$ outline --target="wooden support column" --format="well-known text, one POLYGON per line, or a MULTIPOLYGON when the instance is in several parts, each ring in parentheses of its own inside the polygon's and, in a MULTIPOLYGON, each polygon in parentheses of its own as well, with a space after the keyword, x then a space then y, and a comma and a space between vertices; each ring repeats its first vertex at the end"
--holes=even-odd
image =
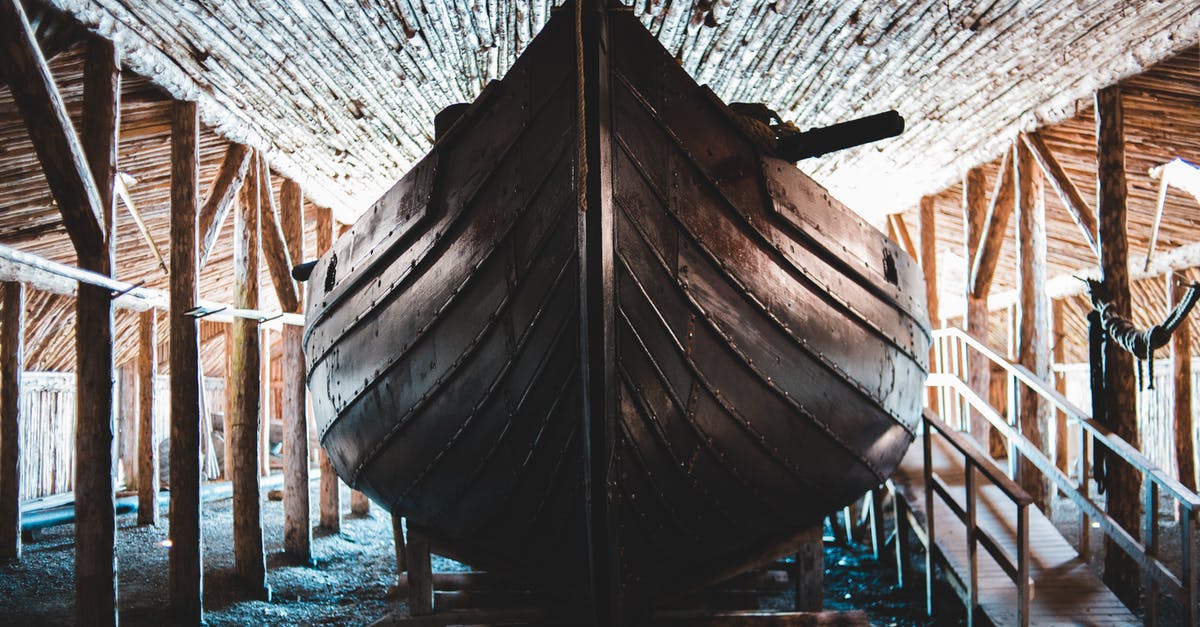
POLYGON ((393 513, 392 520, 395 553, 396 555, 396 568, 398 577, 407 570, 405 536, 402 517, 397 514, 393 513))
POLYGON ((795 610, 800 611, 820 611, 823 607, 823 574, 824 570, 823 547, 823 530, 819 527, 815 527, 802 534, 801 543, 796 553, 793 577, 795 588, 795 610))
POLYGON ((260 451, 259 460, 261 477, 268 477, 271 472, 271 446, 270 442, 272 415, 271 359, 272 335, 270 329, 260 328, 261 363, 260 372, 260 434, 259 441, 260 451))
POLYGON ((428 538, 423 531, 410 528, 406 550, 406 562, 408 577, 408 603, 410 616, 428 615, 434 613, 434 593, 430 546, 428 538))
MULTIPOLYGON (((920 252, 920 263, 924 274, 928 316, 932 328, 939 328, 940 322, 937 266, 936 209, 933 196, 925 196, 920 199, 919 208, 920 252)), ((935 413, 941 411, 937 404, 938 394, 936 388, 929 388, 927 404, 935 413)), ((934 361, 937 347, 930 347, 930 369, 937 367, 934 361)))
MULTIPOLYGON (((986 177, 982 169, 977 167, 968 171, 963 182, 963 209, 964 213, 966 274, 968 278, 982 237, 987 208, 986 177)), ((980 298, 973 295, 969 279, 966 288, 966 332, 984 344, 988 343, 988 318, 987 297, 980 298)), ((990 370, 986 359, 977 355, 969 355, 967 364, 968 384, 980 397, 987 398, 989 393, 990 370)), ((970 413, 969 430, 973 437, 982 445, 988 445, 991 429, 986 419, 973 409, 970 413)))
MULTIPOLYGON (((224 390, 223 429, 225 444, 224 449, 223 476, 226 480, 230 480, 232 476, 233 460, 232 431, 231 422, 234 411, 234 391, 235 387, 233 361, 234 343, 233 322, 226 326, 223 333, 224 347, 224 390)), ((235 231, 235 238, 241 236, 235 231)), ((236 276, 235 278, 235 292, 236 290, 236 276)))
MULTIPOLYGON (((284 517, 284 546, 286 552, 305 561, 311 560, 311 538, 309 485, 309 445, 305 380, 306 369, 303 354, 303 329, 295 325, 284 325, 282 330, 283 350, 283 401, 284 517)), ((290 259, 304 259, 303 230, 303 195, 299 185, 289 180, 284 180, 280 196, 280 226, 290 259)), ((298 295, 292 310, 298 313, 303 310, 298 295)))
MULTIPOLYGON (((76 621, 80 624, 117 624, 117 576, 115 546, 115 506, 113 458, 114 432, 114 385, 112 293, 106 288, 80 284, 76 302, 76 351, 75 524, 76 565, 75 572, 76 621)), ((81 268, 111 277, 114 252, 113 223, 119 112, 120 60, 112 42, 92 36, 87 42, 84 71, 84 108, 81 140, 101 204, 101 239, 85 246, 83 237, 75 238, 77 259, 81 268)))
POLYGON ((200 533, 200 428, 201 415, 198 321, 187 313, 197 302, 197 234, 198 124, 196 103, 175 101, 172 108, 170 238, 171 244, 169 365, 170 369, 170 523, 169 584, 170 600, 177 622, 198 625, 202 615, 202 539, 200 533))
MULTIPOLYGON (((231 412, 226 417, 227 446, 230 450, 233 509, 233 540, 236 572, 250 598, 269 600, 270 592, 266 579, 259 471, 260 374, 261 370, 258 322, 238 317, 232 324, 230 351, 232 391, 231 398, 231 412)), ((234 251, 233 255, 234 305, 240 308, 257 309, 259 305, 259 220, 260 212, 257 177, 253 177, 243 185, 240 204, 234 218, 234 251)))
MULTIPOLYGON (((1175 445, 1179 481, 1191 490, 1196 491, 1195 452, 1195 439, 1193 422, 1191 340, 1191 319, 1179 327, 1172 336, 1172 349, 1174 391, 1175 445)), ((1167 283, 1169 306, 1172 310, 1182 299, 1189 283, 1184 273, 1172 272, 1167 274, 1167 283)))
POLYGON ((24 304, 24 285, 17 282, 2 282, 0 286, 0 559, 19 559, 21 555, 21 538, 19 505, 20 473, 20 394, 23 363, 24 304))
POLYGON ((117 369, 119 388, 119 438, 120 464, 124 471, 126 490, 137 491, 139 486, 138 443, 137 386, 136 363, 131 361, 117 369))
MULTIPOLYGON (((1015 157, 1018 216, 1017 240, 1019 289, 1020 293, 1017 341, 1017 361, 1041 379, 1049 379, 1049 343, 1047 334, 1050 330, 1046 289, 1046 268, 1047 250, 1043 177, 1034 156, 1025 144, 1017 143, 1015 157)), ((1020 386, 1017 412, 1019 431, 1046 455, 1052 455, 1048 421, 1049 407, 1036 392, 1027 386, 1020 386)), ((1051 512, 1053 490, 1048 479, 1024 456, 1019 456, 1017 467, 1017 481, 1048 516, 1051 512)))
MULTIPOLYGON (((1070 442, 1066 412, 1055 409, 1055 460, 1057 468, 1066 474, 1070 474, 1070 442)), ((1066 333, 1065 320, 1065 307, 1063 299, 1052 300, 1052 322, 1053 328, 1052 363, 1060 365, 1065 362, 1066 333)), ((1056 391, 1065 396, 1066 392, 1066 372, 1054 372, 1053 377, 1056 391)))
MULTIPOLYGON (((336 532, 340 530, 340 508, 339 479, 324 449, 318 446, 320 475, 319 523, 321 527, 336 532)), ((331 209, 319 207, 316 212, 316 254, 321 257, 331 248, 333 239, 333 222, 331 209)), ((398 564, 402 564, 402 553, 403 533, 400 527, 399 517, 395 517, 394 529, 399 530, 397 552, 398 564)), ((402 572, 404 568, 398 568, 402 572)))
POLYGON ((153 308, 140 313, 138 332, 139 349, 137 369, 138 384, 139 456, 138 462, 140 479, 138 491, 139 500, 138 525, 158 525, 160 475, 159 471, 158 436, 155 423, 155 377, 158 369, 157 352, 157 312, 153 308))
MULTIPOLYGON (((1131 318, 1131 301, 1128 268, 1128 248, 1126 227, 1127 199, 1122 103, 1119 85, 1098 91, 1095 98, 1099 235, 1104 295, 1112 304, 1115 313, 1126 318, 1131 318)), ((1140 448, 1135 395, 1136 379, 1132 355, 1109 342, 1106 354, 1106 393, 1102 399, 1113 431, 1135 448, 1140 448)), ((1140 537, 1140 474, 1115 456, 1110 456, 1108 463, 1108 493, 1105 510, 1135 538, 1140 537)), ((1140 574, 1138 566, 1113 541, 1106 539, 1104 580, 1127 605, 1135 606, 1138 601, 1140 574)))

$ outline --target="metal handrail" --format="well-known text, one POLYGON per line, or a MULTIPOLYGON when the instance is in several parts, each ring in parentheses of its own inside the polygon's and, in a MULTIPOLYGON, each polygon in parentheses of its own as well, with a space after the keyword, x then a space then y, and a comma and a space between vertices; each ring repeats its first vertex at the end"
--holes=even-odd
POLYGON ((1029 507, 1034 502, 1030 495, 997 467, 974 444, 927 409, 923 413, 923 435, 927 538, 928 544, 927 559, 931 559, 932 548, 936 540, 933 499, 935 492, 966 527, 968 551, 967 599, 968 624, 974 624, 974 610, 978 605, 978 575, 977 546, 981 544, 1013 582, 1018 592, 1018 623, 1023 627, 1029 626, 1031 594, 1029 572, 1029 507), (981 474, 1017 506, 1018 513, 1017 536, 1017 554, 1015 560, 1002 549, 997 539, 977 525, 976 516, 977 507, 976 474, 981 474), (936 429, 947 442, 964 457, 966 507, 959 506, 942 480, 932 470, 932 434, 936 429))
POLYGON ((946 328, 934 332, 938 364, 946 363, 947 339, 960 341, 1010 374, 1010 398, 1014 398, 1015 382, 1019 381, 1081 424, 1080 478, 1077 485, 1031 442, 1020 433, 985 400, 956 375, 945 373, 931 373, 926 386, 954 392, 958 399, 984 418, 1006 438, 1011 449, 1023 456, 1079 507, 1081 514, 1080 553, 1086 556, 1088 549, 1088 519, 1094 520, 1101 530, 1135 561, 1143 571, 1146 582, 1148 604, 1146 616, 1147 625, 1156 623, 1157 587, 1161 582, 1181 598, 1187 623, 1195 624, 1200 597, 1200 566, 1192 549, 1200 506, 1200 498, 1103 425, 1099 424, 1026 368, 1013 364, 959 329, 946 328), (1094 445, 1097 441, 1143 474, 1146 511, 1143 522, 1145 541, 1140 542, 1088 497, 1088 440, 1094 445), (1179 504, 1181 509, 1182 573, 1178 578, 1157 557, 1157 499, 1160 487, 1179 504))

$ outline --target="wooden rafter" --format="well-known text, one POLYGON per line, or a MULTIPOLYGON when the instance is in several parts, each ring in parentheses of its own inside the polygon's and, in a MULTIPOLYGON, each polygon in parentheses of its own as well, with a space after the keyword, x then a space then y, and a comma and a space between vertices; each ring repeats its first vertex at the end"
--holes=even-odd
POLYGON ((219 171, 209 188, 208 193, 201 207, 198 219, 198 234, 200 238, 199 267, 203 268, 212 252, 216 241, 250 168, 252 151, 241 144, 231 143, 227 149, 219 171))
POLYGON ((298 289, 291 275, 292 260, 281 225, 279 210, 273 195, 269 169, 260 154, 257 160, 256 172, 261 198, 261 213, 262 245, 263 253, 281 308, 288 312, 297 312, 300 303, 298 289))
POLYGON ((0 48, 4 51, 5 61, 0 65, 33 143, 53 195, 58 204, 68 233, 78 251, 99 252, 103 249, 106 235, 104 228, 104 205, 79 138, 75 131, 46 61, 36 43, 36 37, 19 0, 0 0, 0 48))
POLYGON ((156 242, 134 202, 128 189, 128 181, 132 178, 122 172, 116 177, 115 186, 116 195, 120 200, 134 222, 163 273, 169 274, 168 267, 156 242))
POLYGON ((1013 172, 1011 155, 1013 151, 1011 146, 1004 153, 997 180, 994 185, 983 228, 983 234, 973 258, 970 275, 970 289, 973 297, 985 299, 990 288, 1007 230, 1007 225, 1015 207, 1013 172))
POLYGON ((1033 132, 1020 135, 1022 140, 1029 146, 1051 185, 1056 191, 1074 222, 1079 226, 1086 242, 1099 259, 1100 249, 1097 237, 1097 227, 1096 213, 1088 205, 1075 185, 1071 180, 1039 133, 1033 132))

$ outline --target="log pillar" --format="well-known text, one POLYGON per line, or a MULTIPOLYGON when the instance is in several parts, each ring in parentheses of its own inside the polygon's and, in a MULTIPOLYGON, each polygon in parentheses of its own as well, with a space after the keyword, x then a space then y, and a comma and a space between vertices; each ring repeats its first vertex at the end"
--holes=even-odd
MULTIPOLYGON (((224 364, 224 389, 223 430, 225 443, 224 450, 223 471, 222 476, 227 480, 231 480, 233 463, 233 448, 231 442, 231 424, 234 408, 234 388, 237 384, 234 380, 233 357, 234 345, 233 323, 225 326, 223 334, 225 359, 224 364)), ((237 238, 241 236, 235 231, 234 237, 237 238)), ((198 234, 202 231, 198 230, 198 234)))
POLYGON ((200 624, 202 613, 202 539, 200 533, 200 437, 201 415, 198 321, 187 313, 197 301, 197 181, 198 177, 197 106, 191 102, 174 102, 172 111, 170 239, 171 243, 170 304, 170 346, 169 357, 170 379, 170 523, 169 584, 170 600, 177 622, 189 624, 200 624))
MULTIPOLYGON (((1193 423, 1191 343, 1191 321, 1189 320, 1179 327, 1172 336, 1172 351, 1174 391, 1174 437, 1179 481, 1190 490, 1195 491, 1197 487, 1195 467, 1195 440, 1193 423)), ((1187 289, 1188 282, 1184 273, 1172 272, 1167 275, 1167 285, 1169 300, 1169 308, 1173 309, 1182 299, 1187 289)))
MULTIPOLYGON (((106 288, 80 284, 76 300, 76 422, 75 445, 75 575, 76 621, 80 624, 117 624, 117 575, 115 545, 115 506, 113 457, 114 435, 114 405, 113 321, 111 292, 106 288)), ((103 236, 92 245, 85 244, 82 237, 76 238, 76 254, 80 268, 111 276, 114 256, 113 217, 119 110, 120 62, 113 43, 95 36, 87 41, 84 72, 84 113, 81 141, 102 207, 103 236)))
POLYGON ((158 436, 155 421, 155 379, 158 367, 157 356, 157 312, 152 309, 140 313, 138 332, 139 350, 137 366, 138 388, 138 419, 139 423, 138 460, 140 479, 138 489, 139 502, 138 525, 158 525, 160 475, 159 471, 158 436))
POLYGON ((260 328, 260 418, 260 430, 259 443, 260 449, 259 460, 261 477, 268 477, 271 472, 271 429, 272 413, 271 360, 272 337, 271 330, 260 328))
MULTIPOLYGON (((1054 457, 1058 470, 1070 475, 1070 450, 1071 440, 1069 436, 1067 417, 1065 412, 1055 409, 1055 427, 1054 431, 1055 453, 1054 457)), ((1065 321, 1065 305, 1063 299, 1053 300, 1051 308, 1053 331, 1052 360, 1054 364, 1062 365, 1065 361, 1066 332, 1065 321)), ((1065 396, 1066 392, 1066 372, 1054 372, 1053 377, 1056 391, 1065 396)))
MULTIPOLYGON (((228 474, 232 481, 233 511, 233 541, 236 572, 250 598, 269 600, 270 590, 267 584, 264 554, 259 465, 260 376, 261 370, 258 322, 254 320, 238 318, 233 321, 230 336, 230 370, 232 387, 230 391, 230 413, 226 415, 227 457, 231 463, 228 474)), ((234 251, 233 255, 234 307, 257 310, 259 304, 259 222, 260 210, 257 177, 252 177, 242 185, 241 201, 234 217, 234 251)))
MULTIPOLYGON (((823 574, 824 570, 823 547, 823 530, 819 527, 814 527, 802 534, 801 543, 796 553, 793 577, 795 588, 795 607, 797 611, 811 612, 820 611, 823 607, 823 574)), ((882 512, 877 512, 878 517, 882 518, 882 512)))
POLYGON ((124 484, 126 490, 137 491, 139 486, 138 447, 138 435, 139 427, 137 411, 137 387, 136 364, 132 361, 119 367, 117 371, 119 384, 119 417, 120 465, 124 472, 124 484))
MULTIPOLYGON (((933 196, 923 196, 919 204, 920 254, 920 262, 925 280, 925 290, 927 301, 927 309, 931 327, 937 329, 940 325, 937 267, 936 208, 933 196)), ((934 388, 928 388, 928 402, 930 409, 936 412, 942 411, 937 405, 938 391, 934 388)), ((930 370, 936 367, 935 361, 936 347, 930 347, 930 370)))
MULTIPOLYGON (((987 209, 986 177, 981 167, 968 170, 963 182, 963 204, 965 235, 966 276, 970 277, 976 252, 983 234, 987 209)), ((987 344, 989 339, 987 296, 975 297, 968 279, 966 283, 966 332, 982 343, 987 344)), ((990 369, 987 360, 980 356, 972 354, 968 358, 967 365, 968 385, 982 398, 988 398, 990 383, 990 369)), ((991 429, 989 422, 978 412, 971 409, 969 421, 969 432, 983 447, 988 445, 991 429)))
POLYGON ((392 522, 394 541, 394 546, 396 557, 396 568, 398 577, 407 570, 406 553, 406 543, 402 517, 396 513, 392 513, 392 522))
MULTIPOLYGON (((305 377, 306 370, 303 354, 303 329, 295 325, 284 325, 282 330, 283 350, 282 372, 283 384, 283 411, 284 509, 284 546, 286 552, 306 562, 311 560, 311 538, 309 485, 309 445, 305 377)), ((303 226, 303 196, 299 185, 289 180, 284 180, 280 196, 280 226, 290 259, 304 259, 303 226)), ((297 304, 295 312, 303 311, 301 305, 297 304)))
MULTIPOLYGON (((1033 154, 1023 142, 1017 142, 1014 163, 1016 168, 1018 225, 1017 234, 1019 298, 1017 324, 1017 361, 1044 381, 1049 378, 1049 343, 1047 335, 1050 329, 1046 288, 1046 271, 1047 249, 1043 175, 1033 154)), ((1048 456, 1052 454, 1047 416, 1049 408, 1040 395, 1027 386, 1019 386, 1017 420, 1021 434, 1048 456)), ((1045 513, 1049 516, 1053 494, 1048 477, 1043 476, 1033 463, 1022 455, 1017 462, 1017 480, 1045 513)))
MULTIPOLYGON (((1131 300, 1128 270, 1128 248, 1126 227, 1127 199, 1122 103, 1119 85, 1097 91, 1095 99, 1099 239, 1104 295, 1112 304, 1115 313, 1126 318, 1131 317, 1131 300)), ((1105 357, 1106 367, 1104 403, 1113 432, 1135 448, 1140 448, 1135 395, 1136 379, 1132 355, 1109 342, 1105 357)), ((1134 538, 1140 537, 1140 474, 1115 456, 1110 456, 1108 463, 1108 493, 1105 510, 1134 538)), ((1125 554, 1117 544, 1106 538, 1104 581, 1128 605, 1137 606, 1140 576, 1136 562, 1125 554)))
MULTIPOLYGON (((321 527, 336 532, 340 531, 340 508, 339 479, 324 449, 318 445, 317 450, 320 472, 319 523, 321 527)), ((331 209, 326 208, 316 208, 316 254, 321 257, 331 248, 333 239, 333 222, 331 209)), ((401 563, 403 535, 397 518, 394 524, 401 534, 397 538, 401 544, 397 546, 397 556, 401 563)))
POLYGON ((0 286, 0 559, 19 559, 21 555, 20 504, 20 394, 23 363, 24 304, 24 285, 17 282, 2 282, 0 286))

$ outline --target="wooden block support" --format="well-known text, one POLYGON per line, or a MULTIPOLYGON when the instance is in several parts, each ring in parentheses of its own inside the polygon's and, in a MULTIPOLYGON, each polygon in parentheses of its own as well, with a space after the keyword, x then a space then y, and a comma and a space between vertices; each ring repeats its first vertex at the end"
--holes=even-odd
MULTIPOLYGON (((1173 380, 1175 429, 1174 434, 1179 481, 1190 490, 1196 491, 1195 444, 1193 417, 1192 359, 1191 320, 1177 329, 1172 337, 1173 380)), ((1187 288, 1188 282, 1184 272, 1172 272, 1167 275, 1167 285, 1170 307, 1174 308, 1182 299, 1187 288)))
MULTIPOLYGON (((1015 161, 1017 180, 1018 227, 1017 232, 1019 300, 1018 305, 1017 361, 1043 380, 1050 379, 1050 344, 1047 336, 1050 326, 1046 288, 1047 270, 1047 241, 1045 217, 1044 183, 1041 171, 1030 149, 1024 143, 1017 143, 1015 161)), ((1040 395, 1027 386, 1020 386, 1017 412, 1019 431, 1046 455, 1052 455, 1048 417, 1050 408, 1040 395)), ((1046 515, 1050 515, 1054 492, 1048 479, 1024 456, 1019 456, 1016 479, 1046 515)))
POLYGON ((370 502, 367 496, 363 493, 354 489, 351 494, 351 513, 357 516, 367 516, 370 512, 370 502))
POLYGON ((19 559, 21 555, 21 541, 19 500, 21 455, 20 442, 20 392, 23 361, 24 305, 24 285, 16 282, 2 282, 0 286, 0 559, 19 559))
MULTIPOLYGON (((1095 99, 1099 235, 1103 289, 1116 314, 1126 318, 1131 318, 1131 300, 1128 267, 1128 246, 1126 226, 1127 194, 1122 102, 1119 85, 1097 91, 1095 99)), ((1103 399, 1109 414, 1109 428, 1135 448, 1140 447, 1136 410, 1135 375, 1132 355, 1109 342, 1106 354, 1106 393, 1103 399)), ((1139 473, 1115 456, 1110 456, 1108 464, 1108 493, 1105 510, 1135 538, 1139 536, 1141 483, 1139 473)), ((1136 606, 1139 594, 1140 571, 1135 562, 1111 540, 1106 538, 1104 581, 1127 605, 1136 606)))
MULTIPOLYGON (((974 168, 968 171, 963 183, 965 238, 966 271, 969 276, 983 232, 987 206, 986 187, 986 176, 981 168, 974 168)), ((966 332, 986 345, 989 333, 987 299, 975 297, 968 285, 966 292, 967 311, 966 320, 966 332)), ((988 394, 990 374, 987 360, 981 356, 969 354, 967 363, 968 385, 980 396, 986 398, 988 394)), ((969 424, 970 432, 976 441, 986 446, 989 442, 991 426, 978 411, 971 410, 969 424)))
POLYGON ((795 610, 800 611, 820 611, 823 606, 823 581, 824 565, 822 531, 821 527, 814 527, 803 534, 800 545, 797 550, 793 575, 795 587, 795 610))
MULTIPOLYGON (((284 546, 286 552, 304 561, 311 560, 311 511, 309 499, 309 446, 305 374, 306 370, 303 353, 303 329, 294 325, 285 325, 282 330, 283 350, 282 374, 283 378, 283 452, 285 477, 284 512, 284 546)), ((287 248, 287 258, 303 258, 303 195, 298 185, 285 179, 280 193, 280 230, 287 248)), ((301 304, 298 299, 292 305, 292 311, 300 311, 301 304)), ((264 175, 261 183, 266 184, 268 180, 264 175)), ((292 285, 289 273, 285 280, 292 285)), ((281 278, 276 275, 277 287, 281 278)), ((270 210, 263 206, 264 214, 270 210)), ((268 227, 264 219, 263 228, 268 227)))
MULTIPOLYGON (((259 461, 260 379, 261 368, 258 322, 238 317, 232 324, 230 354, 231 411, 226 417, 226 433, 233 501, 233 539, 236 570, 246 593, 252 598, 266 600, 270 598, 270 590, 267 584, 262 524, 259 461)), ((259 198, 255 187, 256 179, 244 184, 238 209, 234 217, 234 252, 233 256, 234 304, 238 308, 257 309, 259 304, 259 198)))
POLYGON ((420 530, 410 527, 406 547, 406 562, 408 578, 409 612, 411 616, 431 615, 434 611, 434 594, 430 546, 427 536, 420 530))
POLYGON ((171 243, 170 306, 169 318, 170 334, 170 516, 169 597, 176 621, 189 624, 202 622, 202 551, 200 529, 200 385, 198 321, 187 313, 197 301, 197 232, 198 124, 196 103, 175 101, 172 111, 170 239, 171 243))
POLYGON ((138 491, 139 500, 138 525, 158 525, 160 475, 159 471, 158 436, 154 419, 156 400, 154 383, 158 367, 157 352, 157 310, 150 309, 140 313, 138 332, 139 349, 137 366, 138 390, 138 418, 139 424, 138 459, 140 480, 138 491))

